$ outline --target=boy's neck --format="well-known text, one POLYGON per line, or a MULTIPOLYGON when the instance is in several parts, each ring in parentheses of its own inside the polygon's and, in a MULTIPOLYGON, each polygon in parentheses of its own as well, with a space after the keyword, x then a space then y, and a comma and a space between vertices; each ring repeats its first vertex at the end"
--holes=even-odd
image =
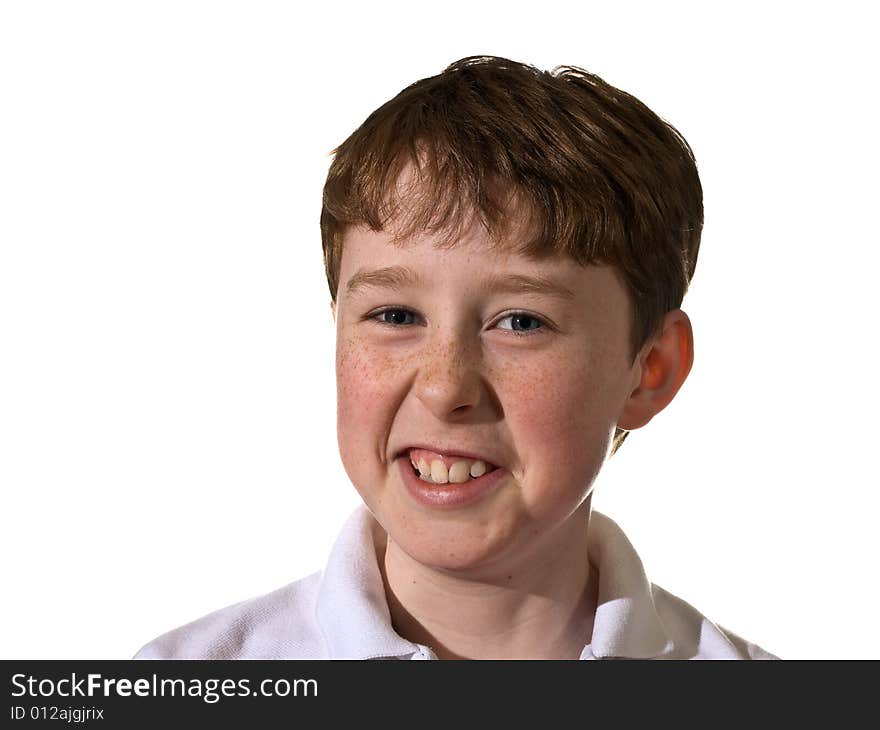
POLYGON ((590 504, 588 500, 570 520, 569 529, 561 531, 568 538, 542 547, 526 560, 518 558, 515 570, 499 567, 496 579, 483 577, 476 579, 430 568, 412 560, 390 537, 378 557, 394 631, 408 640, 428 646, 442 659, 577 659, 591 639, 597 597, 598 575, 587 558, 587 537, 590 504))

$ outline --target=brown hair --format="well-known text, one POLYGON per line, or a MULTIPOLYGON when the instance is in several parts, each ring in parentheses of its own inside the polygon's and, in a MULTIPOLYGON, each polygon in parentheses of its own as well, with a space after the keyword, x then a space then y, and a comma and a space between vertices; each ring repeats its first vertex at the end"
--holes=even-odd
MULTIPOLYGON (((333 301, 336 297, 344 232, 350 224, 366 224, 376 232, 393 222, 398 243, 418 231, 447 232, 437 246, 452 246, 472 215, 476 215, 494 240, 504 244, 511 202, 515 199, 534 233, 518 242, 517 251, 531 257, 567 256, 582 265, 601 263, 615 267, 634 302, 630 352, 633 359, 662 322, 665 313, 680 306, 696 265, 703 220, 702 191, 692 151, 684 138, 637 99, 580 68, 560 65, 549 72, 502 58, 476 55, 455 62, 439 75, 415 82, 370 115, 335 151, 324 189, 321 228, 326 274, 333 301), (415 171, 414 183, 400 190, 401 173, 409 162, 415 171)), ((627 432, 617 429, 614 450, 624 441, 627 432)))

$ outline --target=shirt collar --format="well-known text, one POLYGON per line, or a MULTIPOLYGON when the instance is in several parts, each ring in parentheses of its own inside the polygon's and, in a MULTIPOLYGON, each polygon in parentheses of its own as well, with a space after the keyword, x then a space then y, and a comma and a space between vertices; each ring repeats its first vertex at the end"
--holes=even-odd
MULTIPOLYGON (((322 576, 316 604, 316 617, 331 657, 355 659, 420 657, 433 654, 427 648, 404 639, 394 631, 375 552, 374 535, 375 520, 365 506, 359 506, 348 520, 335 543, 322 576)), ((580 658, 651 658, 672 653, 673 647, 654 606, 652 589, 637 553, 621 529, 612 519, 593 510, 589 526, 589 557, 599 574, 598 599, 591 643, 584 648, 580 658)))
POLYGON ((322 576, 316 604, 316 616, 331 658, 361 659, 382 658, 400 658, 420 651, 421 647, 402 638, 394 631, 374 548, 373 529, 375 521, 365 506, 359 506, 347 521, 334 545, 322 576))
POLYGON ((673 652, 674 646, 663 626, 654 604, 652 587, 646 576, 642 563, 636 551, 619 526, 607 516, 594 510, 591 515, 589 528, 588 549, 591 563, 599 572, 598 600, 591 643, 584 650, 582 657, 589 654, 597 658, 623 657, 628 658, 653 658, 673 652))

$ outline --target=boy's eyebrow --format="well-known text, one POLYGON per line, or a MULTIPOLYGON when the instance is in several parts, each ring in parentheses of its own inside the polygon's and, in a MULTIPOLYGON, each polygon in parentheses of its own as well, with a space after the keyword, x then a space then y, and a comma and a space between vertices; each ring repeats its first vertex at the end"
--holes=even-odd
MULTIPOLYGON (((506 274, 495 274, 483 283, 482 290, 494 293, 530 293, 550 296, 569 301, 575 299, 575 292, 552 278, 538 275, 506 274)), ((371 287, 394 289, 399 289, 408 287, 417 288, 423 285, 423 279, 416 271, 404 266, 391 266, 371 270, 361 269, 350 278, 346 285, 346 294, 351 295, 364 288, 371 287)))
POLYGON ((422 283, 422 279, 418 273, 405 266, 392 266, 371 270, 361 269, 350 278, 346 285, 346 292, 351 295, 363 288, 372 287, 396 289, 407 287, 419 287, 422 283))
POLYGON ((575 293, 570 289, 554 279, 539 275, 524 275, 514 274, 502 275, 498 274, 491 277, 485 284, 486 289, 495 293, 531 293, 555 297, 559 299, 571 301, 575 299, 575 293))

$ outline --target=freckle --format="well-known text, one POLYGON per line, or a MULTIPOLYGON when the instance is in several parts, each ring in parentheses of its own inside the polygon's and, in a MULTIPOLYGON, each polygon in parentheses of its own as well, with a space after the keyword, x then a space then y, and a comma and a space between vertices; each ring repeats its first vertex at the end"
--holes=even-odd
POLYGON ((508 575, 507 578, 507 580, 512 580, 512 575, 508 575))

